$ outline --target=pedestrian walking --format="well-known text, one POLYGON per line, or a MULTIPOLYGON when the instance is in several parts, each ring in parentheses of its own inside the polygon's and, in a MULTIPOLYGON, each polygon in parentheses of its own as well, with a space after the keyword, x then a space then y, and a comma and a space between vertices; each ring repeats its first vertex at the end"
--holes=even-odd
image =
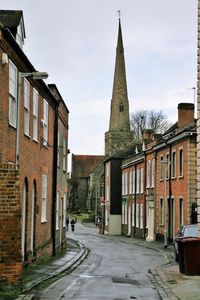
POLYGON ((66 228, 68 232, 69 222, 69 217, 67 217, 66 220, 66 228))
POLYGON ((74 231, 75 231, 75 223, 76 223, 74 218, 73 218, 70 223, 71 223, 71 230, 74 231))

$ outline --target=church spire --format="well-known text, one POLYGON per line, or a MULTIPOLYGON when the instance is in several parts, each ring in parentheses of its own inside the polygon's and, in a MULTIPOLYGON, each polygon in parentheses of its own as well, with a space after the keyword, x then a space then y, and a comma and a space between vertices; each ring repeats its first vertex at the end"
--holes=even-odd
POLYGON ((133 133, 130 129, 129 108, 128 94, 127 90, 126 75, 124 53, 123 42, 121 26, 120 13, 119 11, 119 22, 117 44, 116 55, 115 66, 113 87, 111 103, 109 130, 105 134, 105 156, 111 156, 119 151, 125 147, 132 142, 134 138, 133 133))
POLYGON ((129 110, 128 95, 127 90, 126 75, 125 64, 124 53, 122 33, 121 26, 121 21, 119 17, 118 37, 117 42, 116 56, 115 67, 113 87, 112 97, 111 104, 111 108, 110 121, 109 130, 116 129, 130 130, 129 110))

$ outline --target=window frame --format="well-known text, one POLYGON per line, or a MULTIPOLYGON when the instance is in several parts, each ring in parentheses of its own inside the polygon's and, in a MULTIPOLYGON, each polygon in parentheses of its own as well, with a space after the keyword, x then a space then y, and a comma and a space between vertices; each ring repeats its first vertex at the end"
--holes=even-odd
POLYGON ((8 117, 9 125, 10 125, 15 128, 17 127, 17 86, 18 76, 18 72, 17 68, 11 60, 9 60, 9 119, 8 117), (12 73, 13 70, 13 75, 12 73))
POLYGON ((30 85, 29 81, 25 78, 24 79, 24 134, 29 137, 30 135, 30 85))
POLYGON ((48 178, 46 174, 42 174, 42 195, 41 212, 41 223, 46 223, 47 221, 47 211, 46 213, 47 205, 47 197, 48 189, 47 191, 48 178))

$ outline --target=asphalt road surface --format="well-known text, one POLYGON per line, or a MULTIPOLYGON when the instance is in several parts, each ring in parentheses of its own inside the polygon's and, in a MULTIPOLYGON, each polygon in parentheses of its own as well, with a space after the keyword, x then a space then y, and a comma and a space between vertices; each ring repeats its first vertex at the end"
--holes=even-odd
POLYGON ((152 269, 165 263, 165 258, 157 251, 134 245, 129 237, 105 236, 98 233, 98 229, 90 227, 86 227, 80 224, 76 224, 75 232, 68 232, 68 237, 78 240, 90 249, 89 255, 81 265, 74 271, 70 274, 63 277, 44 290, 40 291, 35 299, 41 299, 56 300, 60 299, 65 300, 112 300, 143 299, 155 300, 160 298, 155 288, 148 277, 148 270, 152 269))

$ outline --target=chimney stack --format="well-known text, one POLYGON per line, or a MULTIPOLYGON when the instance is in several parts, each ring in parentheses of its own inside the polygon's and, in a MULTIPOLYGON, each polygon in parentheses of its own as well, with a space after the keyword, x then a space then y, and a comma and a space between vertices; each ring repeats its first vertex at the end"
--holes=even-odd
POLYGON ((182 128, 194 122, 194 104, 192 103, 179 103, 178 106, 178 128, 182 128))

